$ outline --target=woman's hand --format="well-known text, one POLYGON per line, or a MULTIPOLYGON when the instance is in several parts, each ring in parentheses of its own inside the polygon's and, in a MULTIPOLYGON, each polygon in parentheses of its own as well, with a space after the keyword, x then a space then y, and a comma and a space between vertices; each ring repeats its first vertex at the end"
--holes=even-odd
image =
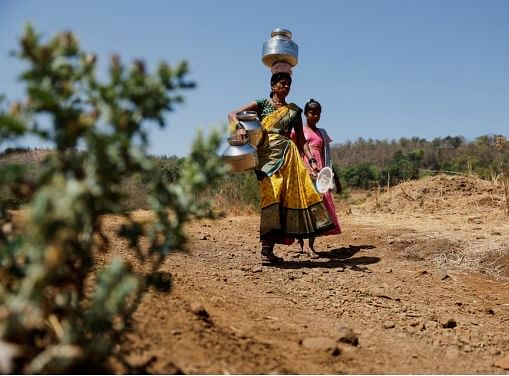
POLYGON ((314 158, 309 158, 308 161, 309 165, 312 170, 312 174, 313 172, 314 176, 316 176, 320 170, 318 166, 317 160, 314 158))
POLYGON ((247 131, 239 122, 236 127, 236 139, 239 140, 245 140, 248 136, 247 131))
POLYGON ((246 105, 235 110, 230 112, 228 115, 228 119, 230 126, 230 133, 231 137, 240 140, 244 140, 248 137, 246 129, 239 122, 236 116, 237 113, 245 111, 254 111, 258 112, 258 106, 256 101, 252 101, 246 105))

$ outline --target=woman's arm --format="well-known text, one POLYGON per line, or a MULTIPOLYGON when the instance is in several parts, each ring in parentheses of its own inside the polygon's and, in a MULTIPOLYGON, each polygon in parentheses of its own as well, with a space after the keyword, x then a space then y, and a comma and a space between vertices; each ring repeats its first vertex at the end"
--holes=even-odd
POLYGON ((256 101, 252 101, 244 106, 236 109, 228 113, 228 116, 229 124, 237 124, 238 122, 236 115, 238 112, 247 111, 254 111, 258 112, 258 106, 256 101))
POLYGON ((237 112, 248 111, 254 111, 258 112, 258 106, 255 100, 242 107, 236 109, 228 113, 229 128, 231 136, 240 139, 247 137, 247 133, 245 129, 236 127, 239 122, 236 116, 237 112))

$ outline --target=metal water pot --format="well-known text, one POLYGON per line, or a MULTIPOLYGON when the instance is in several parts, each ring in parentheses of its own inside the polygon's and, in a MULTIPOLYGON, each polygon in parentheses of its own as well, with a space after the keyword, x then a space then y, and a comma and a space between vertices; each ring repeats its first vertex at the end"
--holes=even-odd
POLYGON ((230 166, 232 171, 237 172, 241 172, 253 169, 257 166, 258 162, 257 153, 256 148, 251 145, 248 138, 241 140, 230 138, 228 140, 229 146, 225 150, 222 155, 223 161, 230 166))
POLYGON ((247 132, 248 138, 249 136, 249 141, 253 146, 258 147, 263 139, 263 129, 259 121, 257 116, 257 112, 253 111, 244 111, 236 113, 236 116, 239 122, 244 128, 247 132))
POLYGON ((271 32, 271 39, 267 40, 263 45, 262 52, 262 62, 270 68, 275 63, 281 61, 287 62, 292 66, 296 66, 298 62, 298 45, 291 40, 293 34, 289 30, 281 28, 277 28, 271 32))

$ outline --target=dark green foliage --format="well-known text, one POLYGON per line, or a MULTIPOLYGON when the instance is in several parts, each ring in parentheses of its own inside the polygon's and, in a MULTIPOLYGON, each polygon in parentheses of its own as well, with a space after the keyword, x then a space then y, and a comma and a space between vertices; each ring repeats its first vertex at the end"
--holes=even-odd
POLYGON ((187 63, 174 67, 162 62, 153 74, 148 71, 143 62, 137 61, 127 69, 116 55, 111 59, 108 79, 103 83, 96 78, 96 56, 81 50, 77 38, 70 32, 61 33, 45 43, 29 25, 25 30, 17 56, 25 61, 27 68, 21 78, 26 86, 27 99, 8 108, 4 100, 0 105, 0 145, 24 135, 38 136, 54 146, 32 175, 24 163, 0 162, 0 191, 13 193, 25 203, 21 224, 16 225, 4 199, 0 201, 0 350, 0 373, 103 373, 108 371, 108 361, 112 356, 125 364, 118 346, 147 287, 154 286, 161 290, 171 288, 171 280, 160 274, 159 266, 173 249, 185 249, 186 239, 183 226, 191 217, 211 217, 208 201, 195 201, 196 196, 222 176, 226 170, 215 152, 221 140, 217 132, 207 140, 199 135, 190 157, 177 162, 155 160, 147 154, 147 126, 155 123, 165 127, 164 113, 183 100, 179 91, 193 87, 186 79, 187 63), (116 236, 126 239, 139 262, 134 266, 118 258, 97 273, 95 256, 98 249, 106 250, 110 241, 102 231, 101 221, 108 213, 124 217, 116 236), (142 185, 146 207, 152 210, 154 219, 139 224, 125 209, 123 203, 126 197, 125 182, 132 180, 142 185), (50 125, 42 129, 38 123, 41 114, 50 119, 50 125))
POLYGON ((380 172, 377 167, 370 163, 361 163, 349 166, 341 170, 341 174, 343 179, 347 182, 349 186, 356 187, 367 189, 377 185, 380 178, 380 172))
POLYGON ((418 169, 419 163, 422 159, 423 155, 422 149, 416 149, 404 155, 401 150, 396 151, 388 164, 388 167, 382 171, 380 178, 382 183, 386 185, 396 184, 400 182, 412 179, 417 179, 419 176, 419 171, 418 169))
POLYGON ((350 186, 366 188, 380 185, 384 186, 396 184, 403 181, 441 172, 473 174, 486 179, 494 179, 501 170, 493 165, 500 158, 502 165, 509 165, 509 155, 497 155, 495 144, 498 135, 485 135, 468 142, 461 136, 436 138, 431 141, 415 137, 389 141, 385 140, 366 140, 361 138, 354 142, 336 145, 332 149, 333 157, 341 176, 350 186))
POLYGON ((164 178, 170 183, 176 182, 180 177, 181 173, 180 173, 183 163, 183 159, 179 159, 178 157, 174 156, 172 157, 160 157, 154 158, 154 162, 159 170, 160 174, 164 175, 164 178))

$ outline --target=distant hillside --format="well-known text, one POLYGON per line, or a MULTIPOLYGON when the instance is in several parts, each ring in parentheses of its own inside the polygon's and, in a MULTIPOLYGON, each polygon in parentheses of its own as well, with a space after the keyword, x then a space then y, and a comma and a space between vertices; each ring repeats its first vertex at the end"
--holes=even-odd
POLYGON ((52 151, 48 149, 19 149, 11 150, 7 149, 6 151, 0 154, 0 167, 6 164, 32 164, 40 162, 48 156, 52 151))
MULTIPOLYGON (((441 173, 454 174, 465 174, 488 180, 498 179, 502 173, 509 175, 509 145, 504 136, 492 135, 483 135, 470 142, 461 136, 435 138, 430 141, 417 137, 388 140, 359 139, 353 142, 332 145, 333 162, 342 182, 345 187, 369 189, 375 187, 390 187, 403 182, 441 173)), ((248 201, 257 204, 257 187, 250 173, 244 174, 231 174, 231 179, 222 186, 227 186, 231 195, 242 198, 250 197, 248 201)), ((53 151, 40 149, 28 150, 11 149, 0 155, 0 166, 10 163, 18 163, 33 164, 39 162, 53 151)), ((152 156, 162 173, 168 177, 169 181, 173 181, 179 177, 182 159, 174 156, 152 156)))
POLYGON ((474 175, 484 179, 493 179, 504 170, 509 170, 509 150, 504 136, 492 135, 483 135, 470 142, 460 136, 440 138, 436 138, 431 141, 417 137, 409 138, 402 138, 396 141, 365 139, 359 138, 357 141, 334 145, 332 149, 333 160, 338 172, 346 183, 350 186, 368 188, 379 185, 386 186, 440 172, 453 173, 462 173, 474 175), (497 140, 505 142, 505 149, 501 150, 497 149, 497 140))

